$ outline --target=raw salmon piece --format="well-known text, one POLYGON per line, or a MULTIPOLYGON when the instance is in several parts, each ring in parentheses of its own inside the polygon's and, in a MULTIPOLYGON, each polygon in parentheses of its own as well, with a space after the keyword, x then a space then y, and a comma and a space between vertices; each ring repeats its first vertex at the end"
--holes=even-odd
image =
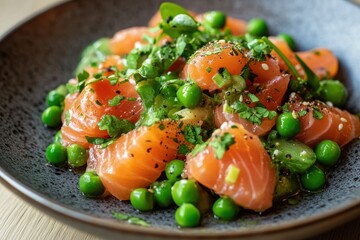
POLYGON ((96 146, 90 148, 90 158, 88 164, 91 168, 95 169, 105 187, 112 195, 121 200, 128 200, 132 190, 136 188, 147 187, 157 179, 165 168, 166 163, 174 159, 178 159, 178 152, 180 144, 187 144, 182 133, 184 122, 169 120, 165 120, 150 127, 146 126, 140 127, 122 136, 115 142, 103 150, 96 146))
POLYGON ((211 190, 220 195, 228 196, 237 204, 245 208, 257 211, 263 211, 271 207, 276 183, 276 171, 268 154, 257 136, 247 131, 242 125, 230 122, 226 122, 217 130, 211 136, 209 145, 202 151, 194 156, 188 155, 186 162, 186 172, 190 178, 194 179, 211 190), (235 143, 230 146, 221 159, 217 159, 213 148, 211 144, 217 136, 224 136, 225 133, 229 133, 234 137, 235 143), (228 175, 231 169, 237 169, 238 173, 237 177, 228 179, 228 175))
POLYGON ((331 140, 337 142, 341 147, 345 145, 355 138, 360 136, 360 121, 358 117, 344 110, 341 110, 335 107, 331 107, 324 103, 319 101, 307 102, 302 101, 298 95, 289 99, 289 110, 299 114, 300 112, 307 113, 303 116, 298 116, 301 124, 301 132, 295 137, 300 141, 312 147, 314 147, 323 140, 331 140), (321 113, 321 117, 316 117, 316 112, 314 118, 314 110, 321 113))
POLYGON ((109 81, 109 80, 106 79, 90 84, 84 88, 82 92, 75 98, 70 95, 65 99, 65 106, 64 119, 61 131, 63 144, 67 145, 75 143, 79 144, 85 147, 89 147, 89 144, 86 139, 85 136, 103 138, 108 136, 107 130, 99 130, 98 124, 103 116, 107 114, 113 115, 121 119, 127 119, 130 121, 135 123, 139 118, 142 108, 142 106, 139 100, 132 101, 125 99, 121 101, 119 105, 110 107, 108 101, 114 98, 115 96, 120 95, 126 98, 138 98, 138 95, 133 85, 128 82, 122 83, 118 82, 116 85, 112 86, 109 81))
POLYGON ((146 43, 143 39, 144 34, 146 34, 153 37, 158 35, 158 33, 151 32, 148 27, 133 27, 125 29, 124 29, 117 32, 110 41, 110 48, 113 53, 119 55, 125 55, 129 53, 134 48, 136 43, 146 43))
POLYGON ((216 83, 213 78, 218 72, 225 68, 231 75, 240 74, 243 68, 249 60, 238 50, 234 51, 235 44, 233 43, 219 41, 214 43, 210 43, 206 45, 197 51, 193 57, 188 61, 183 70, 181 76, 185 79, 189 79, 193 81, 203 90, 207 90, 212 91, 216 90, 221 89, 216 83))
MULTIPOLYGON (((282 74, 276 59, 272 58, 268 58, 264 61, 260 62, 255 61, 249 64, 251 70, 257 77, 252 81, 247 81, 247 90, 259 98, 259 102, 263 104, 268 110, 276 110, 277 107, 281 105, 289 83, 289 75, 285 74, 282 74)), ((223 104, 215 108, 215 126, 220 127, 225 121, 231 121, 242 124, 245 128, 247 130, 256 135, 261 136, 269 132, 274 125, 276 120, 275 118, 271 120, 263 117, 261 125, 253 124, 245 119, 241 118, 237 113, 228 113, 223 111, 223 104)), ((248 105, 254 105, 253 103, 248 105)))
POLYGON ((125 68, 124 63, 124 59, 117 55, 110 55, 106 57, 106 59, 97 66, 95 67, 87 67, 85 70, 89 73, 90 77, 89 79, 91 79, 94 75, 95 74, 100 73, 102 70, 104 76, 108 76, 114 73, 113 70, 108 69, 111 67, 114 67, 119 70, 123 70, 125 68))
POLYGON ((263 118, 262 121, 261 125, 253 124, 245 119, 241 118, 237 113, 228 113, 223 110, 223 105, 220 105, 215 108, 214 114, 215 122, 215 126, 219 127, 220 126, 224 123, 229 121, 241 124, 248 131, 258 136, 262 136, 269 132, 276 123, 276 119, 275 118, 271 120, 267 118, 263 118))
POLYGON ((247 31, 247 22, 241 19, 234 18, 229 16, 227 16, 226 23, 224 29, 229 29, 232 34, 233 35, 237 36, 241 36, 244 35, 247 31))
MULTIPOLYGON (((296 52, 299 56, 314 72, 320 79, 325 78, 333 78, 337 74, 338 70, 338 60, 334 54, 328 49, 324 48, 316 48, 308 51, 296 52)), ((273 37, 268 38, 283 52, 286 57, 288 57, 291 62, 295 67, 298 71, 301 76, 304 76, 304 72, 301 66, 298 62, 295 57, 295 52, 292 51, 284 40, 273 37)), ((282 70, 288 70, 288 68, 284 61, 281 59, 275 51, 270 54, 277 58, 280 66, 282 70)))

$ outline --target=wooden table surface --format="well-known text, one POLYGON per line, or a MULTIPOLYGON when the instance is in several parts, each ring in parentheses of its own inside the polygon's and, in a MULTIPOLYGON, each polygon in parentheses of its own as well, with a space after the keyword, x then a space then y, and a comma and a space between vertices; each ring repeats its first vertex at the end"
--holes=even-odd
MULTIPOLYGON (((56 240, 61 239, 92 240, 99 239, 98 237, 80 231, 62 223, 46 215, 18 197, 0 184, 0 239, 6 240, 11 239, 21 240, 36 239, 52 239, 56 240)), ((0 0, 0 36, 14 25, 27 18, 33 14, 58 2, 62 2, 64 0, 0 0)), ((359 218, 335 229, 329 229, 329 232, 313 238, 313 240, 333 240, 338 239, 355 240, 360 240, 360 215, 359 218)))

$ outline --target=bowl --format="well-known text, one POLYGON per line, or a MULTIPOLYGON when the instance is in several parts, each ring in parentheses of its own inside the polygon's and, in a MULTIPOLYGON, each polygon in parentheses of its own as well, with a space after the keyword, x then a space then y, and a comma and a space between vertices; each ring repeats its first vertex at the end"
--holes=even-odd
MULTIPOLYGON (((0 42, 0 150, 0 178, 2 182, 20 196, 35 206, 58 219, 86 231, 105 237, 124 237, 137 239, 182 238, 200 238, 293 239, 304 238, 322 232, 360 215, 360 140, 356 139, 343 150, 341 164, 328 173, 328 185, 325 190, 316 194, 306 195, 297 205, 277 207, 265 214, 244 213, 238 221, 224 222, 205 215, 201 227, 190 229, 180 229, 174 224, 174 209, 158 210, 151 213, 140 213, 134 210, 128 202, 121 202, 114 198, 100 199, 89 199, 80 194, 78 187, 78 180, 80 173, 50 166, 46 162, 44 154, 47 145, 51 143, 55 130, 44 128, 40 115, 45 108, 45 99, 47 92, 71 78, 81 51, 86 45, 101 37, 111 37, 117 30, 137 25, 145 25, 158 8, 161 1, 96 0, 92 1, 78 0, 59 5, 31 19, 6 35, 0 42), (112 216, 113 212, 119 212, 143 218, 150 223, 151 227, 142 227, 115 220, 112 216)), ((267 20, 272 35, 285 31, 294 37, 300 50, 322 47, 331 48, 341 63, 338 77, 346 84, 349 90, 349 100, 346 108, 353 112, 360 112, 360 73, 359 62, 360 44, 356 40, 360 31, 360 9, 348 2, 333 0, 312 2, 277 0, 279 1, 249 0, 200 1, 185 0, 177 2, 189 9, 198 12, 216 9, 222 10, 232 16, 247 20, 259 16, 267 20)))

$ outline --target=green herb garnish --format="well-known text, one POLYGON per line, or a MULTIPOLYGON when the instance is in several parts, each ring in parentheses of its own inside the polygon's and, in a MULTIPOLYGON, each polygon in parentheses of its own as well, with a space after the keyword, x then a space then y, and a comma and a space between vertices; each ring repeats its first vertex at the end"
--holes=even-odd
POLYGON ((183 155, 187 154, 189 152, 189 148, 184 144, 180 144, 179 149, 178 147, 178 152, 176 153, 183 155))
POLYGON ((221 160, 225 153, 230 147, 232 145, 235 143, 235 139, 233 135, 227 132, 222 135, 223 136, 215 135, 215 138, 210 143, 210 147, 211 145, 215 153, 216 158, 220 160, 221 160))
POLYGON ((245 119, 253 124, 257 125, 261 125, 262 124, 262 120, 263 118, 267 118, 271 120, 275 117, 276 117, 277 113, 274 111, 270 111, 260 103, 257 103, 255 107, 250 107, 246 104, 240 101, 235 101, 233 105, 231 106, 233 110, 237 113, 238 113, 241 118, 245 119))
POLYGON ((127 133, 135 128, 135 125, 128 120, 126 119, 120 119, 115 116, 111 115, 105 114, 102 118, 100 122, 98 124, 100 130, 107 130, 108 133, 111 138, 114 138, 119 136, 123 133, 127 133))
POLYGON ((108 101, 109 106, 114 107, 114 106, 118 106, 121 102, 121 101, 125 99, 125 97, 121 95, 116 95, 115 97, 109 100, 108 101))
POLYGON ((184 136, 186 140, 190 143, 195 144, 199 144, 203 143, 202 137, 201 135, 202 131, 201 127, 196 125, 194 126, 187 124, 184 129, 184 136))
POLYGON ((318 107, 314 106, 313 109, 313 117, 316 119, 321 120, 323 118, 323 114, 322 113, 318 107))

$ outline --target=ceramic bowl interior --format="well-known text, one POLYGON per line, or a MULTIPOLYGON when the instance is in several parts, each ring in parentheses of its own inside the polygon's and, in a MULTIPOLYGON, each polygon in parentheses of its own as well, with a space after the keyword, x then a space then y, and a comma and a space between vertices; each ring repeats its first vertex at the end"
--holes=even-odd
MULTIPOLYGON (((121 202, 113 198, 105 199, 89 199, 82 196, 78 188, 79 173, 47 165, 44 155, 46 147, 52 140, 55 130, 49 130, 42 125, 40 116, 45 107, 44 100, 47 92, 71 78, 81 51, 87 44, 101 37, 113 35, 117 30, 137 25, 145 25, 160 4, 159 0, 140 1, 128 0, 96 0, 92 1, 80 0, 66 3, 49 10, 25 23, 4 37, 0 44, 0 159, 1 175, 5 181, 39 204, 42 208, 51 209, 70 218, 106 228, 145 233, 154 229, 159 233, 171 234, 198 234, 195 236, 224 236, 228 234, 235 236, 267 230, 280 229, 314 220, 324 220, 328 213, 338 213, 360 205, 360 163, 359 158, 360 140, 354 140, 344 151, 340 165, 328 173, 328 185, 325 191, 306 196, 296 206, 284 206, 262 215, 245 212, 238 221, 231 222, 222 222, 211 217, 204 217, 201 227, 184 231, 177 228, 173 219, 174 209, 156 211, 142 214, 134 211, 128 202, 121 202), (130 226, 126 223, 113 221, 112 215, 113 211, 125 213, 146 219, 153 226, 148 229, 130 226)), ((247 19, 259 16, 265 18, 269 24, 271 33, 288 32, 297 40, 297 48, 303 50, 321 46, 332 49, 339 58, 340 64, 339 78, 345 82, 349 89, 349 97, 348 108, 353 112, 359 112, 360 86, 360 44, 356 40, 360 31, 360 9, 346 1, 329 0, 325 2, 318 0, 305 3, 302 1, 229 0, 219 1, 204 1, 184 0, 179 2, 187 8, 199 12, 215 9, 223 10, 232 16, 247 19)))

